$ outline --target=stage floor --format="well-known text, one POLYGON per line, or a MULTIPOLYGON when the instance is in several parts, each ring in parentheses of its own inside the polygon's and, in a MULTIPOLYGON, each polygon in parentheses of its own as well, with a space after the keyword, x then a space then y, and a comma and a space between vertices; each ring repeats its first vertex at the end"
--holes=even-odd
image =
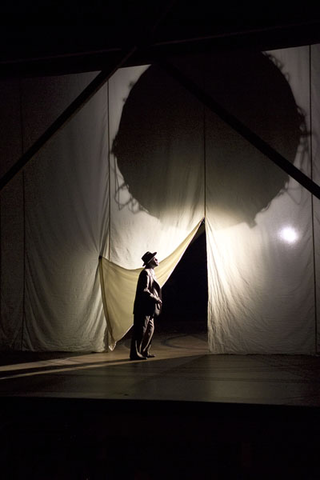
POLYGON ((208 352, 206 332, 182 333, 178 330, 169 332, 156 332, 153 347, 156 358, 140 361, 129 361, 130 337, 123 339, 112 353, 33 353, 1 354, 0 359, 0 457, 2 478, 43 480, 64 479, 72 480, 129 479, 242 479, 298 478, 312 480, 318 478, 318 453, 320 445, 320 357, 272 355, 213 355, 208 352))
POLYGON ((307 406, 320 407, 320 357, 277 355, 213 355, 208 352, 206 332, 199 332, 186 334, 159 332, 155 334, 153 348, 156 358, 140 361, 129 361, 130 337, 126 338, 119 343, 113 352, 103 353, 31 353, 1 354, 0 359, 0 396, 68 398, 119 400, 153 400, 249 404, 307 406))

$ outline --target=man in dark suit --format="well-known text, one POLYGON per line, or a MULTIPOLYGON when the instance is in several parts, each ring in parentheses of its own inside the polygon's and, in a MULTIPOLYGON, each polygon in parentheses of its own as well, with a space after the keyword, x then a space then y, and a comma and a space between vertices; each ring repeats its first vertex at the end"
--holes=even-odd
POLYGON ((151 343, 154 332, 154 318, 160 314, 162 305, 161 288, 156 279, 154 269, 159 263, 156 257, 157 252, 152 253, 148 251, 142 257, 144 267, 139 276, 134 304, 134 320, 132 337, 131 341, 130 360, 138 360, 154 357, 150 352, 151 343))

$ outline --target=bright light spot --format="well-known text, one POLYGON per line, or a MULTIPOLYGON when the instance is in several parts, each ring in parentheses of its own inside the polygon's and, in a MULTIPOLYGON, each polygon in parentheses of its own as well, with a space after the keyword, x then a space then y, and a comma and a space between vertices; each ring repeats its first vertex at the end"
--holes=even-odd
POLYGON ((286 242, 291 244, 295 243, 298 239, 298 234, 296 230, 294 228, 290 227, 284 227, 280 232, 280 238, 286 242))

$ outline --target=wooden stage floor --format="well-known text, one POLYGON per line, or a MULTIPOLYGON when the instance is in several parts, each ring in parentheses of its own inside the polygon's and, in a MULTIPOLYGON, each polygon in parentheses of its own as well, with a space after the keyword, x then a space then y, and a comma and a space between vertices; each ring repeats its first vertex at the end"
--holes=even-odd
POLYGON ((130 338, 126 338, 118 344, 114 352, 102 353, 30 353, 0 354, 0 396, 95 399, 114 400, 160 400, 186 402, 198 402, 273 405, 287 405, 320 407, 320 358, 306 356, 268 355, 213 355, 208 352, 206 333, 198 332, 193 334, 165 333, 160 332, 155 335, 153 350, 157 357, 143 361, 129 361, 130 338))
POLYGON ((157 357, 143 361, 129 361, 130 337, 123 339, 112 353, 3 353, 0 358, 1 443, 0 456, 4 478, 63 479, 111 479, 230 478, 318 478, 317 456, 320 445, 320 357, 276 355, 212 355, 208 352, 206 332, 200 331, 186 333, 160 331, 155 334, 153 350, 157 357))

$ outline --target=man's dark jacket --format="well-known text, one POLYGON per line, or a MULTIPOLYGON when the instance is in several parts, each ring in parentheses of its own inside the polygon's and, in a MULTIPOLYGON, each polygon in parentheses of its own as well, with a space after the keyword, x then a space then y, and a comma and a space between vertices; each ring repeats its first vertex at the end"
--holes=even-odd
POLYGON ((148 315, 152 316, 155 315, 159 315, 161 308, 158 302, 159 298, 161 299, 161 288, 157 281, 152 274, 150 270, 145 268, 141 272, 138 280, 135 299, 134 306, 134 315, 144 316, 148 315))

